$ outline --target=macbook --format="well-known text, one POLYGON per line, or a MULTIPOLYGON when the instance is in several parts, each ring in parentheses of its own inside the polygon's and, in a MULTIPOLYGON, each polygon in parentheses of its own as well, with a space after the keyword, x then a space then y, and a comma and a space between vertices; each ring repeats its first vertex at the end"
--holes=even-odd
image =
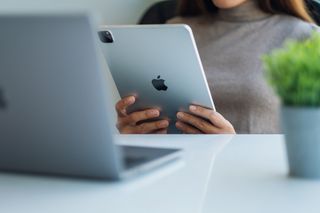
POLYGON ((115 145, 113 128, 115 123, 111 115, 114 108, 104 71, 99 60, 97 29, 89 16, 80 14, 68 15, 6 15, 0 16, 0 141, 0 170, 7 171, 55 174, 108 179, 121 179, 145 172, 175 160, 180 156, 181 150, 115 145))

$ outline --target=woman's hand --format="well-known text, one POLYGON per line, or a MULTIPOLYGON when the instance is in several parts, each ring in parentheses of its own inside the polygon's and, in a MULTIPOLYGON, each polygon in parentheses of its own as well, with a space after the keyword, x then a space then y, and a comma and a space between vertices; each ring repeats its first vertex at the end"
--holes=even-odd
POLYGON ((150 109, 142 111, 134 112, 130 114, 127 113, 127 108, 135 103, 136 98, 134 96, 130 96, 120 100, 116 105, 116 109, 118 116, 117 127, 121 134, 144 134, 153 133, 162 134, 166 134, 169 124, 168 120, 162 120, 150 122, 143 122, 143 121, 154 118, 158 118, 160 115, 160 111, 157 109, 150 109))
POLYGON ((198 106, 190 105, 189 109, 191 113, 179 112, 177 114, 178 121, 176 123, 176 127, 184 133, 189 134, 234 134, 236 133, 231 123, 225 119, 222 115, 217 112, 198 106))

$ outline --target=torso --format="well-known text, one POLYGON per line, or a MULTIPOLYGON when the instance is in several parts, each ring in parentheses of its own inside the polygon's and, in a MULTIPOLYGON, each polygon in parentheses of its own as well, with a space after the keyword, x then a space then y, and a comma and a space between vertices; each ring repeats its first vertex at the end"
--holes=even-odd
POLYGON ((287 38, 301 38, 308 35, 312 30, 311 25, 293 17, 282 15, 272 15, 267 14, 252 20, 222 20, 214 16, 204 16, 189 18, 176 18, 169 21, 169 23, 183 23, 187 24, 192 28, 203 64, 207 79, 217 110, 227 118, 234 126, 238 133, 280 133, 278 116, 280 103, 277 97, 271 88, 265 80, 261 60, 261 56, 275 48, 280 47, 287 38))

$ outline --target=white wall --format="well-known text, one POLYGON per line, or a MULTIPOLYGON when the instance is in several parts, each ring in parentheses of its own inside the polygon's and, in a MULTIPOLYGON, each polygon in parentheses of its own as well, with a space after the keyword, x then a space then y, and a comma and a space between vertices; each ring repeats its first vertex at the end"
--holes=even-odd
POLYGON ((100 14, 102 24, 131 24, 136 23, 139 18, 145 9, 158 0, 0 0, 0 13, 2 12, 9 13, 15 11, 31 12, 38 11, 42 12, 46 11, 59 10, 65 11, 66 10, 89 10, 94 12, 100 14))

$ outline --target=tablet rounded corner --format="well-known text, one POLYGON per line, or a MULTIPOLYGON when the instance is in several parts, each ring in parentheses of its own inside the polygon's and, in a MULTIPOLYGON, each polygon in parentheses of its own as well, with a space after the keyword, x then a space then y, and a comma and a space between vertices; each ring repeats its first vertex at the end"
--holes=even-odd
POLYGON ((193 34, 192 28, 188 25, 186 24, 182 24, 182 26, 189 34, 193 34))

